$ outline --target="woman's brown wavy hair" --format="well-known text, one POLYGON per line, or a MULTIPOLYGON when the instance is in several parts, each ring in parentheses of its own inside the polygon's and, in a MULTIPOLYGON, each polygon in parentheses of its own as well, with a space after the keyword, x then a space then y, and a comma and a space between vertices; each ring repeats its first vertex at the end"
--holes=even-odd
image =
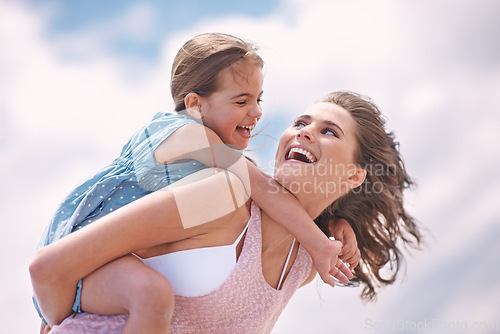
POLYGON ((343 218, 349 222, 355 232, 361 254, 361 261, 354 271, 355 277, 349 285, 363 284, 362 299, 369 301, 376 299, 377 288, 394 283, 404 258, 399 247, 406 246, 419 247, 422 237, 416 220, 405 210, 402 191, 415 185, 407 172, 393 133, 386 132, 384 120, 377 106, 367 98, 353 92, 333 92, 319 101, 333 103, 347 110, 353 117, 357 124, 356 134, 358 147, 355 153, 355 162, 367 171, 366 179, 362 184, 334 202, 315 220, 326 234, 328 223, 332 216, 343 218))

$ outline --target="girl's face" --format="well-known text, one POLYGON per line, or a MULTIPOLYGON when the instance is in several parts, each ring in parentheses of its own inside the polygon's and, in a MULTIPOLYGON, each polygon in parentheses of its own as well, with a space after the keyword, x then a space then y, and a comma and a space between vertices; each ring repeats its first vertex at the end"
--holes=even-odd
POLYGON ((260 103, 262 94, 263 76, 261 68, 255 64, 245 61, 239 61, 221 71, 218 78, 218 90, 207 97, 201 98, 201 112, 203 124, 217 133, 224 143, 232 146, 238 149, 242 149, 246 148, 251 137, 251 132, 257 123, 262 114, 260 103))
POLYGON ((326 207, 335 199, 341 196, 364 179, 365 173, 355 164, 354 155, 357 145, 355 134, 356 124, 352 116, 343 108, 335 104, 323 102, 315 104, 295 120, 291 127, 286 130, 281 137, 276 155, 275 172, 275 179, 298 197, 306 208, 308 202, 326 207), (357 171, 361 171, 360 180, 355 180, 357 171))

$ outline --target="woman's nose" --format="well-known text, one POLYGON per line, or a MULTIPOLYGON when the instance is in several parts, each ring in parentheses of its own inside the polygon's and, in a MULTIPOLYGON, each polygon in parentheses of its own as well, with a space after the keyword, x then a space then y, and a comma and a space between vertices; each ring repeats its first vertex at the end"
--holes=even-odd
POLYGON ((314 136, 311 130, 311 128, 308 124, 308 126, 301 127, 297 133, 297 138, 302 138, 312 142, 316 141, 315 140, 314 136))

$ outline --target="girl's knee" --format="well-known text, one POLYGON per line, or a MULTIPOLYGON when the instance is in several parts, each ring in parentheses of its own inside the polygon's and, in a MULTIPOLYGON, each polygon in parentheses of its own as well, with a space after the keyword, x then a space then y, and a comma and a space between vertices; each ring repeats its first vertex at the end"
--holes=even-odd
POLYGON ((174 303, 174 295, 172 287, 169 281, 164 276, 153 270, 152 270, 146 275, 139 275, 135 279, 137 283, 133 289, 132 296, 133 299, 132 304, 135 309, 139 309, 143 312, 151 312, 156 310, 161 313, 167 311, 172 311, 174 303))
POLYGON ((164 276, 150 268, 147 267, 134 274, 132 287, 128 293, 129 296, 128 301, 129 305, 128 310, 129 317, 127 322, 126 331, 124 327, 124 333, 136 333, 140 332, 149 333, 153 333, 168 332, 173 313, 174 303, 174 296, 172 287, 169 282, 164 276))

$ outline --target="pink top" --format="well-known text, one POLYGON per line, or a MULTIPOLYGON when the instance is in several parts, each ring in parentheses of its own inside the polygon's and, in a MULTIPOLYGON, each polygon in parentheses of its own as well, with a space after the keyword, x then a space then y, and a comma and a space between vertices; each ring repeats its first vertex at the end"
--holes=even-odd
MULTIPOLYGON (((301 247, 281 290, 276 290, 267 283, 262 273, 261 255, 262 251, 262 240, 260 208, 252 202, 249 224, 242 251, 235 268, 225 282, 217 289, 205 295, 194 297, 188 297, 176 296, 174 312, 170 333, 270 333, 279 316, 295 292, 310 275, 312 267, 312 261, 308 253, 301 247)), ((127 318, 127 315, 104 316, 85 313, 80 313, 71 316, 64 320, 62 324, 53 328, 50 333, 76 333, 97 334, 120 333, 127 318)))

